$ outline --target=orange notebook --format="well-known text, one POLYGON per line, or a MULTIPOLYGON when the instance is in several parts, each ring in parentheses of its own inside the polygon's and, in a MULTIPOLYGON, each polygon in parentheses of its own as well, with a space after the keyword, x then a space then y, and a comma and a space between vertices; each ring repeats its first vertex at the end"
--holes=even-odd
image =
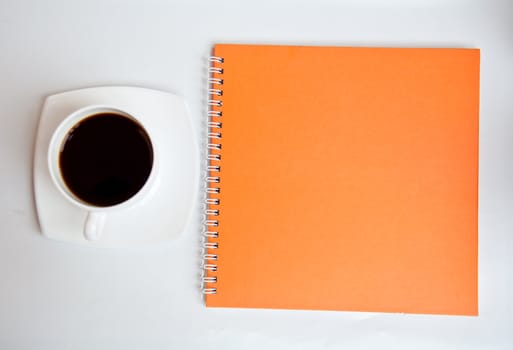
POLYGON ((210 70, 209 153, 204 290, 208 307, 280 308, 469 315, 478 315, 478 135, 480 51, 476 49, 312 47, 242 45, 215 45, 210 70))

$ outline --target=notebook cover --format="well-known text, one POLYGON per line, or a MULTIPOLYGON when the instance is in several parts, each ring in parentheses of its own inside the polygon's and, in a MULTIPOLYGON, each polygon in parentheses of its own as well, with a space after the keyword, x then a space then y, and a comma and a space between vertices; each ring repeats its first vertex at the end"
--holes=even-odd
POLYGON ((212 75, 223 79, 222 107, 212 109, 222 111, 222 128, 219 194, 209 196, 220 199, 218 221, 219 238, 209 238, 217 244, 217 271, 208 271, 207 276, 217 276, 216 294, 206 296, 206 305, 212 307, 233 307, 340 310, 471 315, 478 313, 477 276, 479 60, 479 49, 313 47, 240 45, 216 45, 213 53, 225 62, 213 64, 224 71, 212 75))

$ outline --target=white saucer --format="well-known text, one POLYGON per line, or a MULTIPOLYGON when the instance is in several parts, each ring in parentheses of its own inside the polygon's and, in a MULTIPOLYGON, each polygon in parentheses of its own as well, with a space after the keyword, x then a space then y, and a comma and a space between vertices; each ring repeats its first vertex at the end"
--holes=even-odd
POLYGON ((199 171, 199 155, 191 122, 185 105, 182 99, 174 95, 154 90, 132 87, 99 87, 71 91, 49 96, 45 101, 40 119, 35 147, 34 166, 34 187, 37 210, 41 231, 47 238, 95 246, 126 246, 157 242, 178 237, 184 230, 191 216, 198 189, 199 171), (83 228, 87 213, 69 202, 62 196, 50 178, 47 159, 47 153, 51 136, 60 122, 72 112, 85 106, 98 104, 114 106, 138 117, 144 125, 148 125, 155 131, 152 135, 152 141, 159 150, 159 158, 160 171, 159 180, 151 194, 142 204, 122 211, 108 214, 102 237, 97 241, 87 241, 83 235, 83 228))

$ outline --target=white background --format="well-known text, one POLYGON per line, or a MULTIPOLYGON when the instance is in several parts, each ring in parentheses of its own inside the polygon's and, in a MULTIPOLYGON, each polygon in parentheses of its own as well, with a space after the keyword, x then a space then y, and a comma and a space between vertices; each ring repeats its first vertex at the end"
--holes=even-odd
POLYGON ((0 349, 333 349, 352 348, 443 349, 512 349, 513 341, 513 1, 376 0, 342 1, 207 1, 134 1, 0 0, 0 349), (33 199, 31 177, 34 138, 42 102, 46 95, 74 88, 115 84, 136 85, 166 90, 182 95, 189 103, 198 134, 203 114, 206 58, 214 42, 325 44, 330 45, 426 46, 481 47, 481 104, 479 230, 479 317, 457 317, 336 312, 206 309, 202 304, 198 290, 200 217, 198 212, 182 239, 158 246, 126 250, 91 249, 47 240, 39 234, 33 199))

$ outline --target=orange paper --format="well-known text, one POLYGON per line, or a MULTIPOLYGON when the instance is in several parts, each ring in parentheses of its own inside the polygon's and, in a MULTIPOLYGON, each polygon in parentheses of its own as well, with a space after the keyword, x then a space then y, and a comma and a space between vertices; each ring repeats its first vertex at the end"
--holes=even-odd
POLYGON ((210 165, 220 165, 220 193, 209 195, 220 199, 217 216, 219 237, 209 239, 218 243, 217 271, 209 271, 208 276, 217 276, 216 294, 206 296, 207 307, 230 307, 344 310, 444 314, 477 315, 477 243, 479 64, 479 49, 302 47, 237 45, 215 45, 214 56, 224 57, 224 63, 216 63, 224 72, 212 76, 224 79, 222 101, 222 117, 212 119, 222 122, 221 160, 210 165))

